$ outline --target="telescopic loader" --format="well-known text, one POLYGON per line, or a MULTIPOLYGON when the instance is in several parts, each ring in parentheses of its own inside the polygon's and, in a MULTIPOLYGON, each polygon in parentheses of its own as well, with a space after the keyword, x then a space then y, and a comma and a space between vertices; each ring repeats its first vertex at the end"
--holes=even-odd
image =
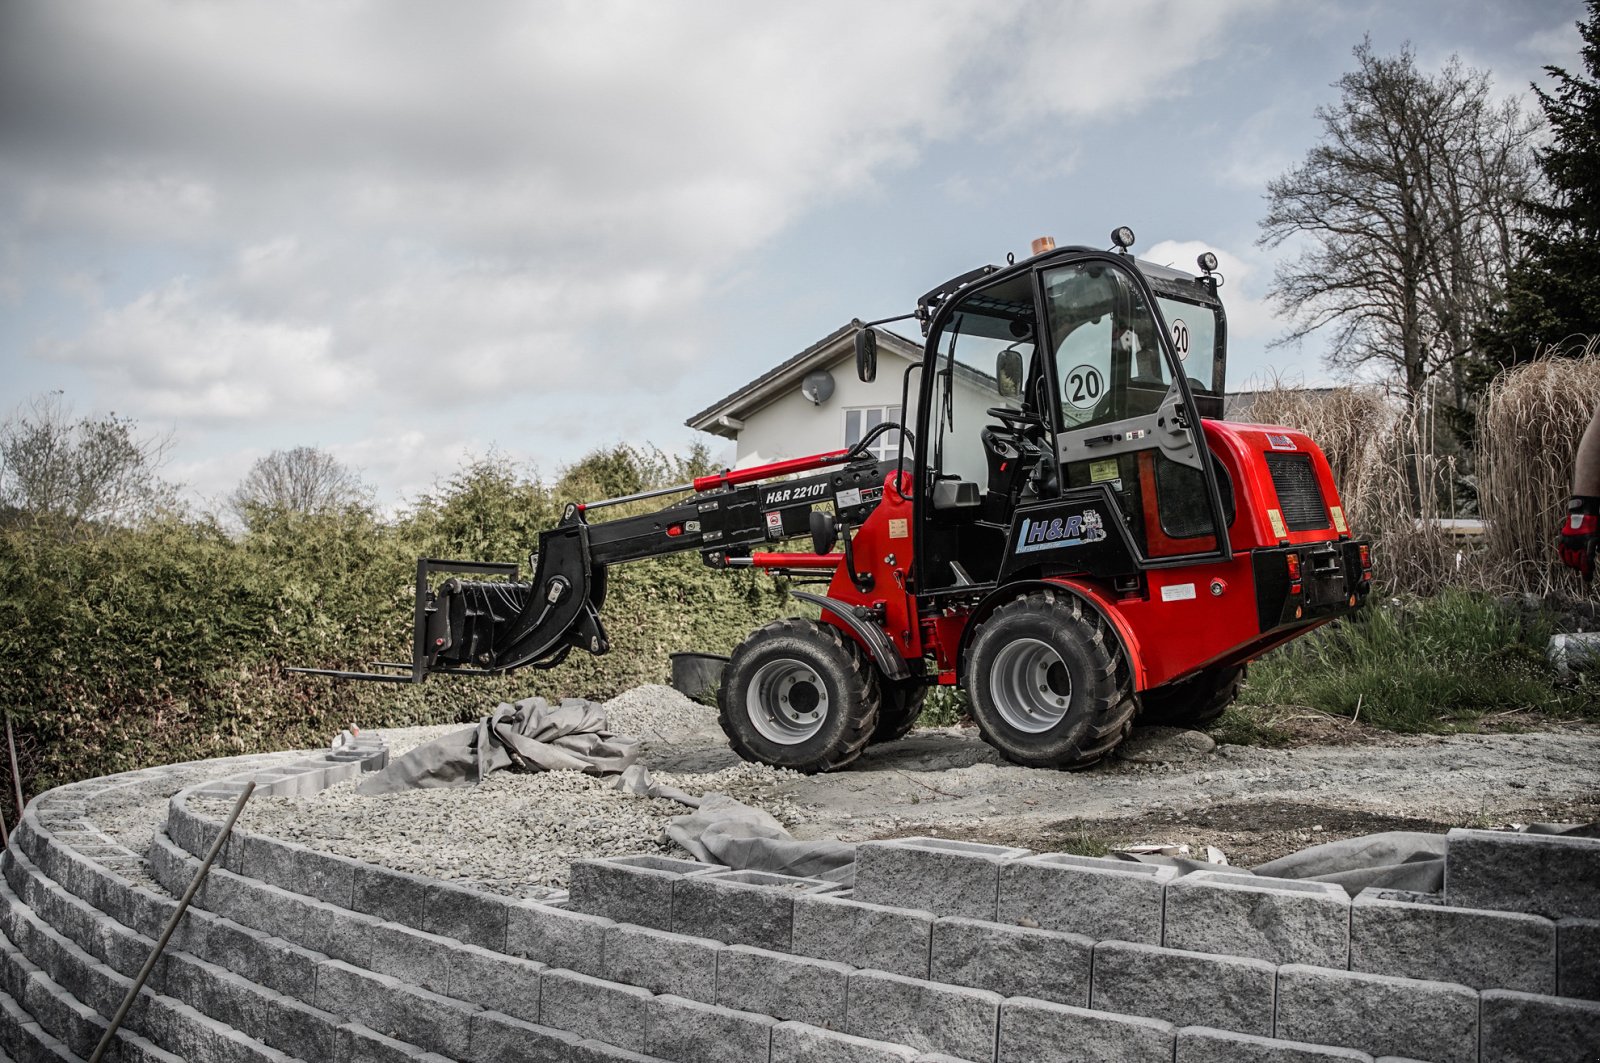
MULTIPOLYGON (((741 757, 808 773, 845 767, 871 742, 896 739, 911 729, 930 686, 964 684, 981 735, 1011 761, 1028 766, 1080 769, 1106 756, 1139 721, 1205 726, 1231 702, 1248 661, 1362 605, 1372 581, 1369 544, 1352 536, 1325 456, 1307 435, 1289 428, 1222 421, 1227 329, 1213 254, 1200 255, 1198 277, 1133 258, 1131 230, 1118 229, 1112 252, 1037 241, 1031 258, 972 270, 922 295, 913 314, 926 337, 921 362, 906 369, 901 409, 915 409, 915 427, 883 424, 851 448, 701 477, 684 486, 566 507, 557 526, 541 534, 525 580, 516 565, 422 559, 417 570, 412 661, 367 674, 306 670, 351 678, 419 682, 431 674, 493 674, 558 665, 574 647, 598 655, 610 649, 601 618, 610 564, 696 549, 711 568, 754 568, 826 581, 825 593, 795 590, 793 596, 820 609, 820 619, 788 618, 759 627, 732 652, 718 691, 720 725, 741 757), (603 507, 673 494, 687 496, 649 514, 589 522, 603 507), (888 431, 900 436, 898 460, 879 461, 868 448, 888 431), (809 553, 769 549, 809 534, 809 553)), ((856 367, 863 382, 876 377, 877 334, 866 325, 856 333, 856 367)))

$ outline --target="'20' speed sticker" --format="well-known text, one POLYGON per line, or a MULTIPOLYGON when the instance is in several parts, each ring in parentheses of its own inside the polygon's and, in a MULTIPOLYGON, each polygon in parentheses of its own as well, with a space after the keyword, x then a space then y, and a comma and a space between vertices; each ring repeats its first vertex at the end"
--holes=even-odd
POLYGON ((1097 368, 1087 365, 1080 365, 1073 368, 1067 373, 1063 386, 1066 400, 1074 407, 1080 409, 1089 409, 1096 405, 1105 392, 1103 377, 1097 368))

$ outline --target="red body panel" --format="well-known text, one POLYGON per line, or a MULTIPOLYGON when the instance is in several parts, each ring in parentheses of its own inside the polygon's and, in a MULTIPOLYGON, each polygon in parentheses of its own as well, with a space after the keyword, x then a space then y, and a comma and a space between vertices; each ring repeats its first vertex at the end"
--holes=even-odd
MULTIPOLYGON (((1227 535, 1234 557, 1147 570, 1138 592, 1118 593, 1102 581, 1066 573, 1047 580, 1079 595, 1106 618, 1123 644, 1137 691, 1159 687, 1212 664, 1240 664, 1326 621, 1308 618, 1304 624, 1263 628, 1252 552, 1350 539, 1330 469, 1320 449, 1303 433, 1283 427, 1204 421, 1205 439, 1232 483, 1235 516, 1227 535), (1282 525, 1281 504, 1264 456, 1275 451, 1308 453, 1333 528, 1292 532, 1282 525)), ((835 568, 828 597, 880 614, 882 628, 900 653, 913 663, 926 655, 930 671, 945 684, 960 681, 960 652, 972 614, 968 606, 958 605, 920 617, 917 599, 908 588, 913 560, 914 523, 910 474, 887 477, 882 502, 855 532, 851 544, 858 574, 871 574, 872 586, 861 592, 836 555, 760 555, 759 565, 788 559, 790 567, 835 568)), ((1170 539, 1157 532, 1149 544, 1152 558, 1213 549, 1212 539, 1170 539)), ((822 618, 849 633, 849 626, 825 611, 822 618)), ((1145 526, 1159 528, 1159 521, 1146 517, 1145 526)))

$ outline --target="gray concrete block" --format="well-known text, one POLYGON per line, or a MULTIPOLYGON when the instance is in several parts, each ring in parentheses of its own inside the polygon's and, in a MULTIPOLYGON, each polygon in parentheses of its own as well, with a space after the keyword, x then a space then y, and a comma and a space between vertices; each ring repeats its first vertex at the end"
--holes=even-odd
POLYGON ((1356 897, 1351 913, 1349 969, 1393 976, 1454 982, 1478 988, 1506 988, 1535 993, 1553 993, 1556 989, 1556 926, 1549 919, 1525 914, 1389 901, 1368 896, 1369 890, 1356 897))
POLYGON ((794 898, 800 894, 833 888, 832 884, 815 879, 800 878, 755 871, 739 871, 680 878, 675 884, 672 905, 674 932, 722 941, 784 951, 790 950, 794 898))
POLYGON ((1558 953, 1558 996, 1600 1000, 1600 920, 1565 918, 1557 921, 1558 953))
POLYGON ((773 1027, 771 1034, 770 1063, 915 1063, 923 1055, 913 1048, 859 1037, 798 1022, 783 1022, 773 1027))
POLYGON ((328 960, 317 967, 315 1006, 345 1020, 352 1020, 421 1048, 454 1058, 464 1056, 469 1048, 471 1016, 482 1009, 467 1003, 411 986, 391 977, 362 970, 337 960, 328 960))
POLYGON ((302 847, 295 854, 294 870, 297 884, 291 887, 296 891, 345 908, 353 907, 355 874, 362 862, 343 856, 302 847))
POLYGON ((636 1051, 645 1051, 648 1020, 648 1006, 653 997, 649 991, 606 981, 568 970, 550 969, 541 973, 540 990, 540 1024, 636 1051))
POLYGON ((998 1042, 998 1063, 1040 1063, 1047 1060, 1071 1060, 1075 1063, 1170 1063, 1174 1056, 1175 1028, 1162 1020, 1113 1014, 1025 998, 1013 998, 1006 1001, 1001 1011, 998 1042))
POLYGON ((1527 912, 1552 918, 1573 917, 1600 919, 1600 890, 1594 887, 1600 880, 1600 839, 1457 828, 1448 831, 1444 891, 1447 903, 1454 906, 1527 912))
POLYGON ((794 899, 791 951, 800 955, 840 961, 856 967, 876 969, 915 978, 928 978, 932 930, 935 917, 931 912, 918 909, 871 904, 833 894, 801 895, 794 899))
POLYGON ((1489 990, 1482 993, 1482 1060, 1497 1063, 1591 1063, 1600 1057, 1600 1002, 1543 996, 1500 990, 1489 990))
POLYGON ((470 944, 502 951, 506 951, 507 911, 514 902, 506 898, 435 881, 427 888, 423 929, 470 944))
POLYGON ((1101 942, 1094 947, 1092 1005, 1095 1010, 1162 1019, 1177 1026, 1202 1024, 1238 1032, 1272 1036, 1277 972, 1273 965, 1261 960, 1182 951, 1135 943, 1101 942))
POLYGON ((941 916, 955 916, 991 920, 996 918, 1000 866, 1030 853, 1023 849, 934 838, 909 838, 864 843, 858 847, 854 899, 872 903, 894 905, 914 903, 941 916))
POLYGON ((521 1020, 491 1010, 474 1014, 471 1025, 471 1043, 469 1053, 462 1058, 469 1063, 567 1063, 580 1058, 582 1038, 576 1034, 521 1020))
POLYGON ((856 971, 849 978, 846 1032, 853 1035, 911 1046, 927 1052, 943 1052, 980 1063, 992 1062, 1001 998, 998 994, 988 991, 951 986, 874 971, 856 971))
POLYGON ((716 1002, 718 952, 722 947, 719 941, 630 925, 620 924, 606 928, 603 953, 604 976, 610 980, 641 987, 656 993, 668 993, 710 1003, 716 1002))
POLYGON ((1060 854, 1042 854, 1008 862, 1000 868, 997 919, 1002 923, 1037 925, 1041 928, 1082 934, 1095 939, 1112 939, 1157 945, 1161 943, 1165 885, 1179 876, 1176 868, 1125 861, 1060 854))
POLYGON ((1287 1041, 1197 1026, 1190 1026, 1177 1030, 1175 1063, 1330 1063, 1335 1060, 1350 1063, 1373 1063, 1373 1057, 1366 1053, 1351 1049, 1287 1041))
POLYGON ((717 956, 716 1003, 726 1007, 768 1015, 780 1020, 793 1020, 828 1029, 843 1029, 846 1024, 847 982, 854 968, 842 963, 790 955, 739 945, 725 947, 717 956))
POLYGON ((608 928, 615 924, 610 920, 531 902, 521 902, 507 908, 506 952, 538 961, 551 967, 567 969, 598 977, 604 975, 603 952, 604 939, 608 928))
POLYGON ((542 972, 547 968, 538 962, 468 945, 460 945, 448 950, 447 994, 529 1022, 538 1022, 542 972))
POLYGON ((1216 872, 1195 872, 1177 879, 1167 886, 1163 944, 1171 948, 1255 958, 1274 963, 1296 963, 1343 969, 1348 965, 1351 900, 1345 890, 1332 883, 1295 881, 1216 872))
POLYGON ((650 1001, 648 1054, 677 1063, 745 1063, 769 1059, 771 1030, 778 1022, 769 1016, 751 1014, 670 995, 662 995, 650 1001))
POLYGON ((393 923, 375 922, 368 928, 369 946, 367 968, 438 993, 448 993, 451 946, 458 946, 454 940, 416 930, 393 923))
POLYGON ((432 880, 420 876, 364 864, 353 870, 351 907, 355 910, 381 919, 419 928, 424 927, 427 889, 432 880))
POLYGON ((336 1055, 315 1058, 335 1060, 339 1063, 449 1063, 446 1057, 424 1051, 404 1042, 386 1036, 357 1022, 338 1026, 336 1055))
POLYGON ((1440 1063, 1476 1063, 1478 1056, 1478 992, 1460 985, 1293 965, 1278 968, 1276 1036, 1282 1039, 1347 1046, 1378 1055, 1410 1056, 1440 1063))
POLYGON ((955 917, 938 919, 933 928, 930 978, 934 981, 989 990, 1004 996, 1021 996, 1088 1007, 1093 941, 1085 936, 955 917))
POLYGON ((298 847, 266 837, 236 830, 230 839, 229 852, 232 863, 226 869, 238 874, 288 888, 296 882, 295 865, 298 847))
POLYGON ((672 930, 672 901, 674 885, 685 874, 704 874, 714 866, 655 854, 634 855, 573 862, 570 869, 569 906, 572 910, 605 917, 618 922, 662 930, 672 930))

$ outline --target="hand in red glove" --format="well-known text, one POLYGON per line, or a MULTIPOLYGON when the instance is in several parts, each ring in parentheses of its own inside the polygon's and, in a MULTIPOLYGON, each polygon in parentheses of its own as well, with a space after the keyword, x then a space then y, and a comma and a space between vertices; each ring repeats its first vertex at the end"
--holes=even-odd
POLYGON ((1567 504, 1568 514, 1561 527, 1558 537, 1558 549, 1563 563, 1579 572, 1588 580, 1594 576, 1597 546, 1600 542, 1600 496, 1573 496, 1567 504))

